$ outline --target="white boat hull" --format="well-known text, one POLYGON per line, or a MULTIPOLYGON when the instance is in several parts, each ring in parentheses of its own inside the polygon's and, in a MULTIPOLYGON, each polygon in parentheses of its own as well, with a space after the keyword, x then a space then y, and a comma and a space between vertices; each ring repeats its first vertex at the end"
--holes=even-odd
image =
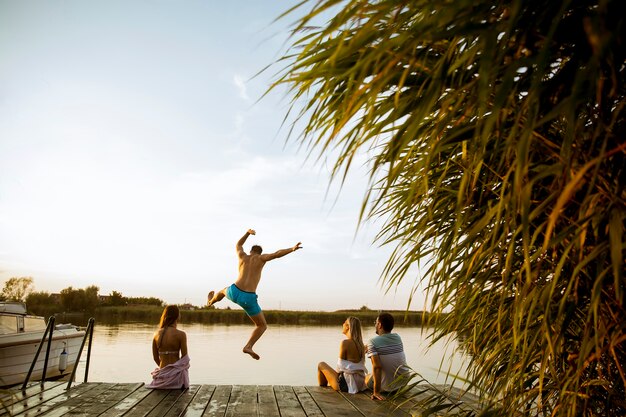
MULTIPOLYGON (((43 335, 43 331, 34 331, 0 336, 0 386, 9 386, 23 383, 28 373, 40 343, 43 335)), ((61 329, 54 329, 53 338, 50 348, 46 374, 46 379, 54 379, 71 373, 74 368, 85 332, 74 327, 61 329), (64 348, 67 355, 67 366, 62 372, 59 368, 60 357, 64 348)), ((46 338, 39 354, 38 359, 28 381, 42 380, 44 364, 48 342, 46 338)))

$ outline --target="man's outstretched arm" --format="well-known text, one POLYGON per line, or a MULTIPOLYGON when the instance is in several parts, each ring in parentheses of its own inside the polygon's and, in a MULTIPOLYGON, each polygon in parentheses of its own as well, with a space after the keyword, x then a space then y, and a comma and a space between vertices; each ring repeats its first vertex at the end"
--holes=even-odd
POLYGON ((236 245, 236 249, 238 253, 239 254, 244 253, 243 249, 243 245, 247 239, 250 235, 254 235, 257 233, 252 229, 248 229, 248 230, 239 240, 236 245))
POLYGON ((274 253, 261 255, 261 259, 266 262, 275 259, 282 257, 297 250, 302 249, 301 242, 298 242, 297 244, 290 248, 284 249, 279 250, 275 252, 274 253))

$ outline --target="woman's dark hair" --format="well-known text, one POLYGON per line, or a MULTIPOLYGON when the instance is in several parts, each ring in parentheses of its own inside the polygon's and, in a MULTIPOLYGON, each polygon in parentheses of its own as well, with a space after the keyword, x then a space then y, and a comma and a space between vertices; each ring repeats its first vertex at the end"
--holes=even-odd
POLYGON ((392 315, 388 313, 380 313, 378 316, 378 320, 381 326, 385 332, 390 332, 393 330, 394 326, 394 319, 392 315))
POLYGON ((160 320, 159 328, 164 328, 173 325, 178 318, 179 318, 180 314, 179 308, 175 305, 169 305, 165 307, 160 320))

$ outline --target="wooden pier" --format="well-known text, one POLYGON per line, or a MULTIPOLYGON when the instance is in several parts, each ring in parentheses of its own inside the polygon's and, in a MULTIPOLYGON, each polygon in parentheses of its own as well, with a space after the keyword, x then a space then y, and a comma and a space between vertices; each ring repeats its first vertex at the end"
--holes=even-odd
MULTIPOLYGON (((24 392, 18 389, 3 390, 0 396, 1 403, 0 416, 34 417, 39 416, 100 416, 104 417, 121 416, 129 417, 186 416, 233 416, 242 417, 253 416, 276 417, 363 417, 392 416, 403 417, 420 415, 412 399, 399 402, 384 401, 380 402, 371 400, 368 392, 353 395, 336 392, 329 387, 303 386, 209 385, 193 385, 187 390, 155 390, 146 388, 143 383, 103 383, 93 382, 77 384, 66 390, 67 382, 46 382, 43 386, 38 383, 31 384, 24 392)), ((475 401, 474 396, 457 391, 458 396, 463 398, 465 405, 475 401)))

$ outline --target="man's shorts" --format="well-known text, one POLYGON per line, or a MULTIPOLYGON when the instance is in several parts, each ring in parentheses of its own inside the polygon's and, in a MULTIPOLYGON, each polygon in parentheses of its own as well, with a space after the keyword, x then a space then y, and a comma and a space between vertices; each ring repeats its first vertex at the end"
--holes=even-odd
POLYGON ((233 283, 226 291, 226 297, 230 300, 242 307, 246 313, 250 316, 254 316, 260 314, 262 310, 257 301, 258 297, 256 293, 244 291, 240 289, 233 283))

